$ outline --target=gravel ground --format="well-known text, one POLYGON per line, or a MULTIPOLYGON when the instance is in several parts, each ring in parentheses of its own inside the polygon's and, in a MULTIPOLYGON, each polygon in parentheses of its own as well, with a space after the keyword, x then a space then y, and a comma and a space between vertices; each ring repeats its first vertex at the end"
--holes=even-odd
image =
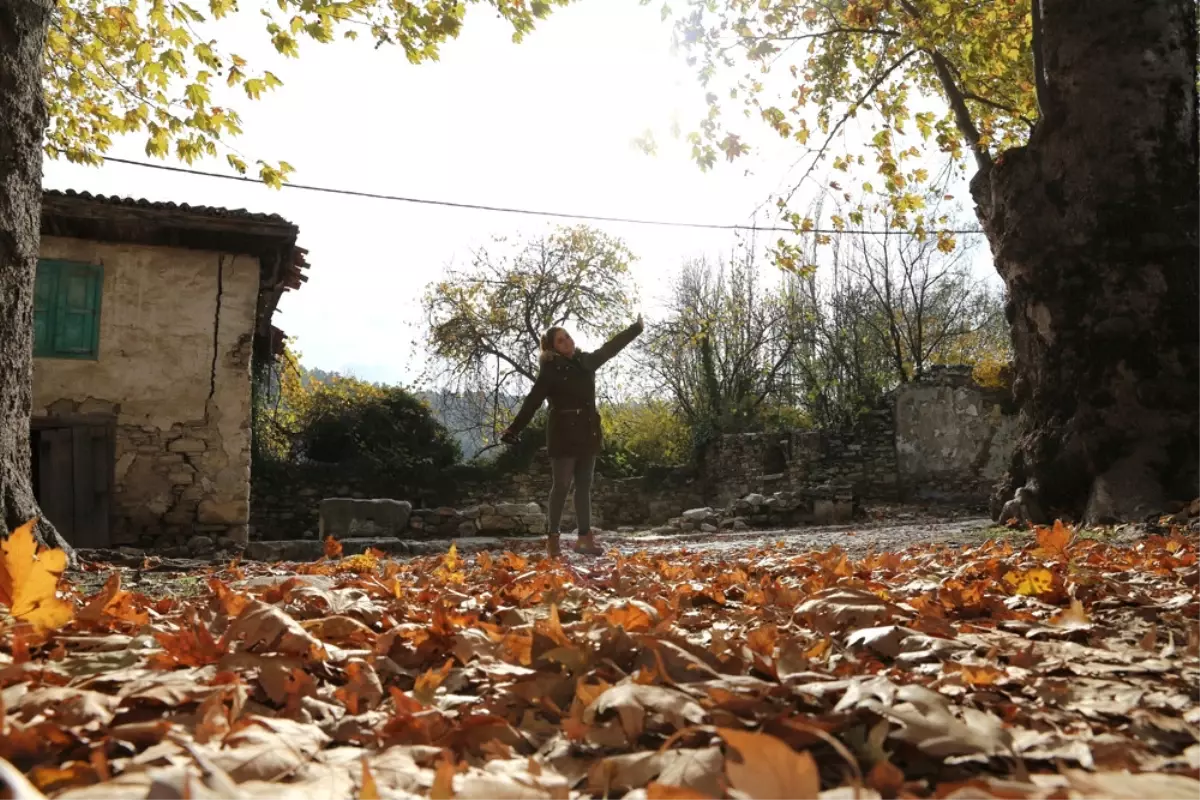
MULTIPOLYGON (((659 535, 627 529, 619 532, 603 532, 598 539, 607 550, 614 548, 625 555, 641 552, 689 557, 698 554, 714 560, 732 559, 754 548, 782 545, 782 553, 793 554, 826 550, 835 545, 858 557, 870 550, 878 552, 903 550, 912 546, 939 542, 950 546, 976 545, 990 538, 1006 536, 1018 540, 1026 538, 1028 533, 997 528, 992 521, 976 513, 939 509, 879 508, 870 510, 867 519, 850 524, 775 530, 659 535)), ((123 587, 152 596, 188 596, 202 591, 206 575, 227 565, 228 561, 169 559, 108 551, 78 571, 67 572, 67 580, 85 594, 96 592, 113 570, 121 572, 123 587)), ((544 549, 544 539, 537 537, 514 539, 457 539, 458 551, 464 555, 481 550, 511 550, 528 555, 544 549)), ((1158 527, 1141 525, 1088 535, 1101 536, 1114 544, 1127 544, 1158 527)), ((410 542, 412 556, 444 553, 450 546, 451 540, 410 542)), ((563 549, 568 561, 584 564, 604 556, 586 556, 573 553, 574 535, 563 535, 563 549)), ((1200 520, 1195 520, 1187 528, 1193 528, 1200 520)))
POLYGON ((660 536, 631 534, 607 534, 602 541, 607 546, 614 546, 624 554, 637 552, 694 554, 699 553, 718 558, 755 548, 782 544, 784 552, 797 553, 826 550, 835 545, 853 554, 862 554, 869 550, 882 551, 902 550, 913 545, 937 542, 956 544, 976 543, 984 539, 994 524, 987 518, 962 518, 953 520, 918 520, 854 525, 814 526, 798 529, 764 530, 660 536))

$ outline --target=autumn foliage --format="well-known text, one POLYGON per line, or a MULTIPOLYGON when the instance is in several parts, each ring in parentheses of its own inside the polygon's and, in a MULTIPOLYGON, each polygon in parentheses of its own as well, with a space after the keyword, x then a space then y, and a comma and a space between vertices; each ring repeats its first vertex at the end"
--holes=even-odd
POLYGON ((155 599, 124 589, 115 571, 97 594, 84 599, 56 582, 63 568, 53 550, 38 553, 21 528, 4 543, 0 601, 8 608, 0 643, 0 767, 51 797, 628 797, 632 798, 779 797, 1196 797, 1199 746, 1197 541, 1177 532, 1121 548, 1079 537, 1059 524, 1020 550, 1003 541, 965 548, 934 546, 854 557, 838 548, 795 557, 767 547, 715 562, 701 554, 619 556, 574 566, 503 552, 391 561, 375 551, 344 557, 332 540, 318 563, 233 564, 205 575, 197 597, 155 599))

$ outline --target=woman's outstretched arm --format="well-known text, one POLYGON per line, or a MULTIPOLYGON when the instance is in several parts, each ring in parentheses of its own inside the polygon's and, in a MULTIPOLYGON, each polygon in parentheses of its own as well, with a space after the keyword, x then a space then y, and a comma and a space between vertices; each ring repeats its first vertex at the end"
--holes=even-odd
POLYGON ((634 324, 617 334, 595 351, 588 355, 589 365, 594 371, 619 353, 643 332, 643 325, 640 314, 634 324))
POLYGON ((549 378, 547 371, 543 368, 539 372, 533 386, 521 406, 513 421, 500 437, 502 441, 514 440, 529 423, 534 415, 544 402, 548 394, 549 378))

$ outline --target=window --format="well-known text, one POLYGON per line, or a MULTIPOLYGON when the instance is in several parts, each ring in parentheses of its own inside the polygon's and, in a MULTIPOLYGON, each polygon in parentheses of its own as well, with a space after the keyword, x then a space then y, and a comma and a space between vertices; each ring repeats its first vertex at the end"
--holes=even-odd
POLYGON ((45 358, 97 359, 99 350, 99 331, 103 269, 100 265, 47 259, 41 259, 37 265, 34 308, 34 356, 45 358))

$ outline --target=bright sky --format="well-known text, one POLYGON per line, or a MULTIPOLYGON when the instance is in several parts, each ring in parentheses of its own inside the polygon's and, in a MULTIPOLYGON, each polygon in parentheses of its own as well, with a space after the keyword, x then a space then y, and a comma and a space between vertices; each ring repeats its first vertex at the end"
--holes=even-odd
MULTIPOLYGON (((756 152, 705 174, 689 160, 687 146, 663 135, 675 115, 685 129, 701 117, 703 92, 681 56, 670 54, 670 24, 661 22, 658 6, 640 6, 637 0, 586 0, 557 11, 520 45, 511 43, 511 30, 485 8, 470 8, 461 37, 443 47, 441 62, 411 66, 397 47, 375 50, 367 40, 325 46, 303 41, 300 60, 275 58, 254 12, 237 14, 237 30, 223 30, 223 46, 276 73, 286 85, 258 101, 238 100, 245 134, 232 143, 247 158, 283 159, 295 166, 294 182, 422 198, 596 215, 745 224, 800 155, 794 148, 764 132, 753 141, 756 152), (632 140, 650 127, 658 131, 659 154, 651 158, 633 147, 632 140)), ((553 221, 499 213, 459 210, 259 186, 116 164, 97 169, 51 161, 46 164, 45 187, 279 213, 300 227, 299 245, 309 249, 309 281, 301 291, 285 294, 275 323, 296 339, 306 365, 388 382, 411 382, 424 365, 420 296, 449 264, 467 262, 471 249, 496 234, 516 237, 549 231, 553 221)), ((728 255, 737 242, 734 233, 595 222, 596 227, 623 238, 639 259, 633 268, 647 316, 652 316, 671 274, 690 257, 728 255)), ((118 142, 109 155, 145 161, 141 136, 118 142)), ((223 158, 194 165, 206 171, 226 171, 223 158)))

